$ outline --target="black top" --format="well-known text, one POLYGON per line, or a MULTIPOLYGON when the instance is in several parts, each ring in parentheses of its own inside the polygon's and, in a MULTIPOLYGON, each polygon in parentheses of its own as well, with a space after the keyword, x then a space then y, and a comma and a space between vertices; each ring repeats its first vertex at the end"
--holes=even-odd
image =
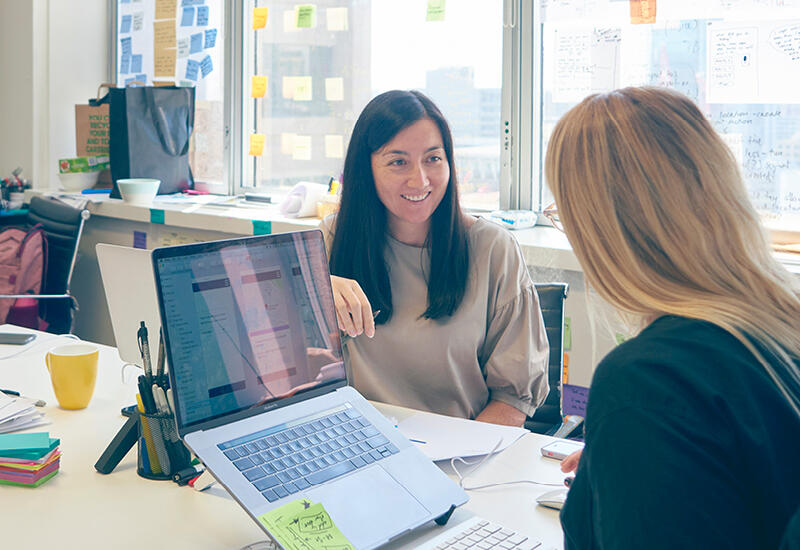
POLYGON ((713 324, 667 315, 656 320, 637 337, 617 347, 598 365, 592 382, 586 418, 586 443, 577 474, 561 514, 566 549, 582 548, 647 549, 664 548, 777 548, 788 522, 800 504, 800 421, 761 365, 734 336, 713 324))

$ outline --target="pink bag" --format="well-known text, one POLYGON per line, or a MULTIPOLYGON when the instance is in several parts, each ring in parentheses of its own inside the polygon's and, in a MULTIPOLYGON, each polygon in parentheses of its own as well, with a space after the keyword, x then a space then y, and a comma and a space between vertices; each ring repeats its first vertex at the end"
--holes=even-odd
MULTIPOLYGON (((37 225, 28 230, 17 228, 9 228, 0 232, 0 295, 7 294, 40 294, 45 264, 45 252, 46 244, 44 232, 41 225, 37 225)), ((9 311, 14 303, 15 299, 0 299, 0 323, 6 322, 9 311)))

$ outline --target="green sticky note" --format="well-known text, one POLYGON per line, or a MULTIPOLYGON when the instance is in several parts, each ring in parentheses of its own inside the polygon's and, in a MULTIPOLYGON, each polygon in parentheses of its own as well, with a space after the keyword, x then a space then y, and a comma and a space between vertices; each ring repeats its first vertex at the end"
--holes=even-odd
POLYGON ((165 224, 165 215, 164 210, 158 209, 150 209, 150 223, 165 224))
POLYGON ((571 329, 571 317, 564 317, 564 351, 570 351, 572 346, 571 329))
POLYGON ((271 221, 252 220, 253 230, 253 235, 267 235, 271 234, 271 221))
POLYGON ((0 456, 8 457, 12 457, 16 456, 20 453, 37 452, 43 452, 48 450, 50 445, 50 440, 48 432, 39 432, 35 433, 7 434, 0 434, 0 456))
POLYGON ((445 0, 428 0, 427 7, 426 21, 444 21, 445 17, 445 0))
POLYGON ((313 28, 316 24, 316 6, 312 4, 303 4, 295 7, 296 23, 296 28, 313 28))
POLYGON ((616 342, 618 346, 627 340, 626 336, 621 333, 616 333, 615 336, 616 342))
POLYGON ((355 548, 338 529, 321 503, 313 503, 307 499, 300 499, 288 503, 263 515, 258 518, 265 526, 273 537, 287 550, 307 550, 313 548, 329 548, 339 550, 355 550, 355 548))

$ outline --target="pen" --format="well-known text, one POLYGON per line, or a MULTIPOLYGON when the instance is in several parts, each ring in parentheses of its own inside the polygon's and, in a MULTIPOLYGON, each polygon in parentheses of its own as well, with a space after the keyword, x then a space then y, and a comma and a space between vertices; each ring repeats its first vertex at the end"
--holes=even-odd
POLYGON ((152 384, 152 389, 153 395, 157 410, 159 413, 166 414, 168 413, 168 408, 167 399, 162 388, 156 384, 152 384))
POLYGON ((0 393, 1 392, 7 395, 14 396, 33 401, 34 406, 38 407, 42 407, 46 406, 46 402, 40 399, 35 399, 27 397, 22 395, 18 392, 13 390, 5 389, 0 389, 0 393))
POLYGON ((151 388, 148 385, 146 377, 141 374, 138 378, 139 393, 144 407, 144 412, 147 414, 151 414, 158 411, 157 410, 151 388))
MULTIPOLYGON (((354 337, 351 337, 345 332, 344 331, 341 337, 341 342, 343 343, 348 340, 352 339, 354 337)), ((377 316, 381 313, 381 309, 378 309, 373 312, 373 320, 377 318, 377 316)))
POLYGON ((159 344, 158 351, 156 368, 156 372, 157 380, 161 383, 163 383, 164 370, 165 364, 165 354, 163 332, 163 327, 159 332, 159 344))
POLYGON ((137 338, 142 359, 145 374, 148 380, 152 379, 152 369, 149 346, 147 329, 144 321, 140 321, 140 327, 137 332, 137 338))
POLYGON ((175 406, 172 388, 168 388, 166 391, 166 396, 170 411, 173 415, 175 412, 175 406))
POLYGON ((426 444, 426 441, 425 441, 414 439, 409 438, 409 442, 410 441, 415 443, 426 444))

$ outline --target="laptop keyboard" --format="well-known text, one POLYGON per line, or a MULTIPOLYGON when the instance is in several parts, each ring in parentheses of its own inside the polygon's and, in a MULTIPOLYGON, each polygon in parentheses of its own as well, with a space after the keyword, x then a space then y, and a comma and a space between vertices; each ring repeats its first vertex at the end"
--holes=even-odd
POLYGON ((353 407, 346 407, 329 414, 315 415, 281 427, 217 445, 225 455, 244 476, 267 500, 271 502, 345 474, 397 453, 398 449, 353 407))
POLYGON ((531 550, 539 547, 541 542, 517 533, 500 525, 478 517, 474 517, 448 530, 437 537, 425 543, 419 550, 461 550, 474 549, 487 550, 491 549, 514 550, 531 550))

